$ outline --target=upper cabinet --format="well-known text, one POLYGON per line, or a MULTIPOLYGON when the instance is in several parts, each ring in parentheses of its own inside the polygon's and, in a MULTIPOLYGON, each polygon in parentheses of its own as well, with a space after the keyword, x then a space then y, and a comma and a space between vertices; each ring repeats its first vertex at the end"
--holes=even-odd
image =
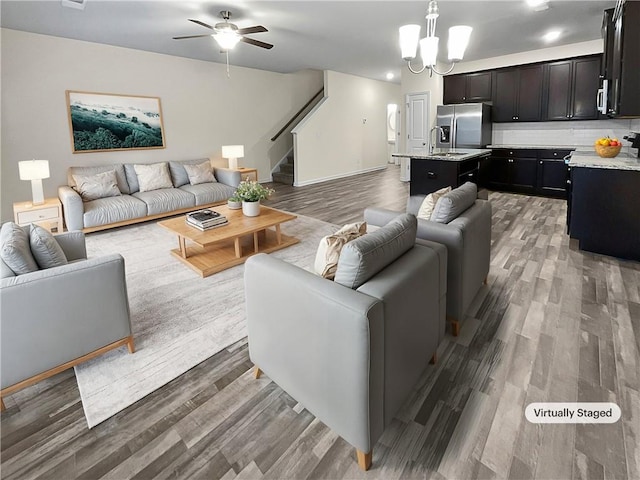
POLYGON ((529 122, 541 120, 541 106, 542 102, 544 73, 542 64, 496 70, 493 94, 493 103, 492 118, 494 122, 514 122, 525 121, 529 122))
POLYGON ((637 87, 640 83, 640 27, 640 1, 628 1, 618 7, 615 12, 611 10, 605 12, 603 27, 603 34, 605 42, 605 68, 603 69, 608 86, 608 96, 607 115, 614 117, 628 116, 626 117, 640 116, 640 92, 637 87))
POLYGON ((598 114, 596 100, 599 86, 600 62, 600 55, 589 57, 579 58, 548 63, 546 69, 544 88, 545 96, 544 100, 545 110, 543 120, 581 120, 598 119, 598 114))
POLYGON ((492 97, 492 71, 474 73, 450 75, 444 77, 444 85, 443 100, 444 104, 469 103, 491 101, 492 97))

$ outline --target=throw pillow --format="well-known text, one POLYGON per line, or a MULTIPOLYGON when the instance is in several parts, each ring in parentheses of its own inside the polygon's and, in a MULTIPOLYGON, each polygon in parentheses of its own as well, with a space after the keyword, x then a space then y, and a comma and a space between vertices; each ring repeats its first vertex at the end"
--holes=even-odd
POLYGON ((335 276, 335 282, 352 289, 356 289, 414 246, 416 241, 417 223, 416 217, 411 214, 402 214, 397 217, 379 229, 348 243, 343 249, 340 256, 335 276))
POLYGON ((76 174, 72 175, 76 185, 74 188, 80 195, 85 202, 92 201, 101 198, 120 196, 121 192, 118 187, 117 182, 117 178, 115 170, 108 171, 91 175, 80 175, 76 174))
POLYGON ((209 183, 216 182, 213 172, 211 164, 209 161, 207 161, 200 164, 194 165, 189 165, 185 164, 184 167, 186 171, 191 185, 195 185, 205 183, 209 183))
POLYGON ((449 223, 474 204, 477 197, 477 185, 471 182, 466 183, 441 197, 436 204, 430 220, 441 223, 449 223))
POLYGON ((30 247, 34 258, 41 269, 45 269, 65 265, 69 262, 68 261, 64 252, 61 247, 50 232, 38 225, 32 224, 30 230, 30 247))
POLYGON ((442 196, 451 191, 451 186, 446 187, 431 193, 426 196, 421 205, 416 216, 420 219, 427 220, 431 220, 432 213, 435 206, 437 202, 442 196))
POLYGON ((139 185, 139 191, 142 192, 155 190, 165 188, 173 188, 167 164, 165 161, 161 163, 151 164, 136 164, 134 167, 139 185))
POLYGON ((333 280, 334 279, 341 250, 348 242, 357 238, 363 235, 367 232, 367 224, 363 222, 346 225, 333 234, 325 237, 321 239, 317 252, 314 267, 316 273, 324 278, 333 280))
POLYGON ((4 223, 0 230, 0 257, 5 263, 16 275, 20 275, 39 270, 31 251, 29 241, 29 236, 24 229, 15 223, 11 222, 4 223))

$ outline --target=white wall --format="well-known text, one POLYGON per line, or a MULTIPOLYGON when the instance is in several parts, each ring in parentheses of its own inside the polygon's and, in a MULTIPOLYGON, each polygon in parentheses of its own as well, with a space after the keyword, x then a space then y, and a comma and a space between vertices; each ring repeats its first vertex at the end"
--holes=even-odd
POLYGON ((1 73, 2 99, 1 142, 2 146, 1 185, 2 221, 12 218, 12 202, 31 199, 30 182, 19 181, 17 161, 35 158, 50 160, 51 178, 43 181, 46 197, 57 196, 57 186, 66 183, 66 171, 69 166, 101 165, 115 163, 150 163, 162 161, 209 157, 220 158, 220 147, 225 144, 244 144, 246 157, 240 161, 240 165, 258 168, 261 181, 269 178, 271 166, 283 156, 292 143, 290 138, 276 145, 269 140, 279 129, 322 85, 323 80, 321 71, 305 71, 292 74, 280 74, 260 70, 231 66, 231 77, 227 78, 224 64, 220 64, 55 37, 1 29, 1 73), (72 154, 64 90, 156 96, 161 98, 166 142, 166 149, 72 154))
POLYGON ((304 185, 385 167, 388 160, 388 150, 386 120, 386 110, 389 103, 400 103, 400 87, 396 84, 368 79, 331 71, 325 71, 325 97, 321 102, 294 130, 296 173, 296 185, 304 185))

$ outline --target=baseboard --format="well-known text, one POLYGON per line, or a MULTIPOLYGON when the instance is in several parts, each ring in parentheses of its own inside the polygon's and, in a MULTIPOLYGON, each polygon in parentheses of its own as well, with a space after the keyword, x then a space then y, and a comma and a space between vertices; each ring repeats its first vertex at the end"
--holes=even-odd
POLYGON ((316 179, 309 180, 301 182, 294 182, 295 187, 315 184, 337 179, 344 178, 365 173, 386 169, 388 167, 388 163, 383 165, 355 171, 329 176, 316 179))

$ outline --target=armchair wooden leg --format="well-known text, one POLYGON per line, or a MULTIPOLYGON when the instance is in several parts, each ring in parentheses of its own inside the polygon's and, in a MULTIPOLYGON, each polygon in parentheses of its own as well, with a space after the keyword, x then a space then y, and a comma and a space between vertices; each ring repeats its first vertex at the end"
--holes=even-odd
POLYGON ((0 396, 0 411, 5 411, 6 408, 4 402, 2 398, 0 396))
POLYGON ((460 325, 457 319, 453 317, 449 316, 447 316, 447 321, 451 322, 452 330, 452 335, 456 337, 459 335, 460 327, 460 325))
POLYGON ((133 336, 131 335, 128 339, 127 344, 128 350, 130 354, 133 354, 135 351, 135 346, 133 336))
POLYGON ((357 459, 359 467, 363 470, 366 471, 370 468, 372 461, 372 451, 365 453, 359 450, 356 450, 357 455, 357 459))
POLYGON ((259 379, 262 373, 262 372, 259 367, 255 366, 254 373, 254 377, 255 379, 259 379))
POLYGON ((438 352, 434 353, 432 357, 431 356, 430 364, 436 364, 437 362, 437 353, 438 352))
POLYGON ((488 276, 486 277, 485 278, 483 282, 484 285, 487 285, 488 283, 488 276))

